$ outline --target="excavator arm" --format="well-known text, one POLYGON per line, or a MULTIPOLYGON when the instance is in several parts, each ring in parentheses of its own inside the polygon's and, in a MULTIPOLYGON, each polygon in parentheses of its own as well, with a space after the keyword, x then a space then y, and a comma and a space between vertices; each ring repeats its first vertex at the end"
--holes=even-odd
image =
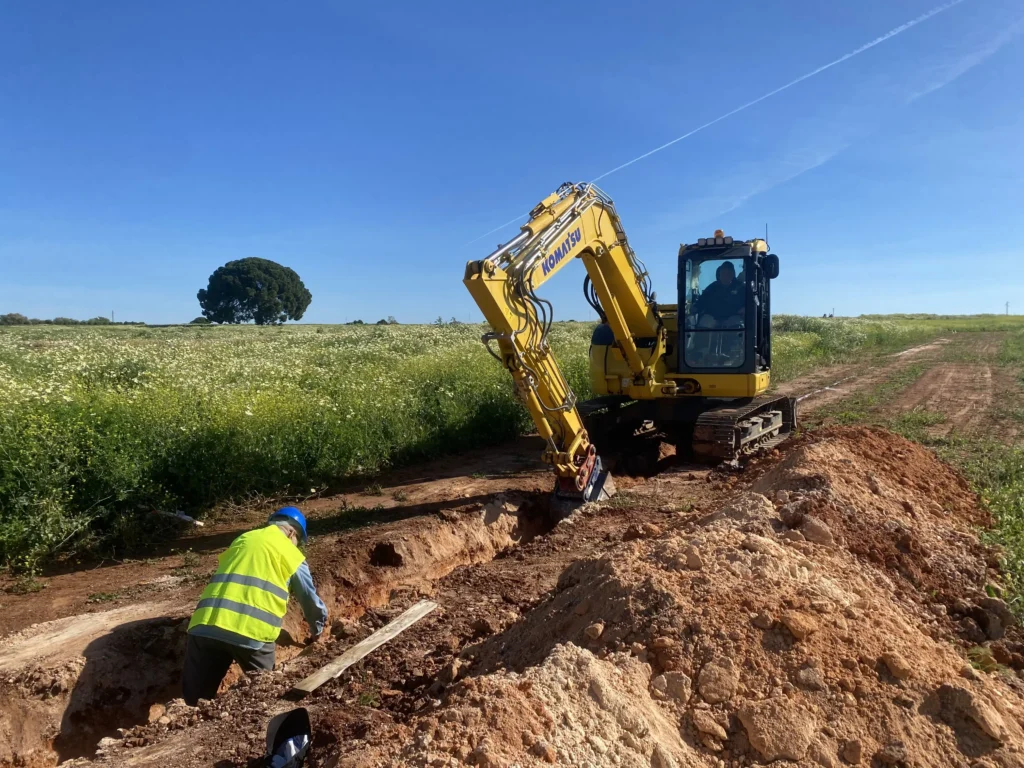
POLYGON ((538 204, 518 236, 480 261, 467 262, 464 282, 493 331, 482 336, 489 351, 511 373, 518 398, 524 403, 547 446, 542 459, 553 467, 558 477, 556 495, 588 501, 606 494, 600 458, 586 431, 573 394, 551 350, 547 339, 553 318, 551 305, 535 292, 576 257, 584 261, 593 303, 612 330, 629 368, 631 378, 621 381, 623 394, 650 397, 656 385, 655 366, 666 350, 666 335, 645 269, 633 253, 611 199, 593 184, 565 184, 538 204))

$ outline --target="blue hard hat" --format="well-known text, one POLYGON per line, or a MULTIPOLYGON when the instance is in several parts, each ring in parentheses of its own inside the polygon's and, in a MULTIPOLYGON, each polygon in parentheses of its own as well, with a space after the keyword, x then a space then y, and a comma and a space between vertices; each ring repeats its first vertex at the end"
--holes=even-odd
POLYGON ((288 506, 280 509, 270 515, 268 523, 278 519, 286 519, 296 524, 301 532, 301 538, 304 543, 307 538, 307 528, 306 519, 302 512, 296 507, 292 506, 288 506))

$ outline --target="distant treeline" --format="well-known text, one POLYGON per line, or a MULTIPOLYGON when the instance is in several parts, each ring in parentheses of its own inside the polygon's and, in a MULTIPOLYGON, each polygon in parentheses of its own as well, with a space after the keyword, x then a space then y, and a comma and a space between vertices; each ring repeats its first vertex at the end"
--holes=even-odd
MULTIPOLYGON (((388 316, 388 319, 382 319, 376 322, 375 325, 397 325, 399 324, 394 316, 388 316)), ((360 319, 355 320, 345 323, 348 325, 366 325, 367 323, 360 319)))
POLYGON ((60 325, 64 326, 81 325, 146 325, 142 322, 132 321, 115 322, 108 318, 99 316, 84 321, 65 317, 60 317, 49 319, 30 318, 20 313, 9 313, 0 315, 0 326, 31 325, 60 325))
POLYGON ((893 321, 908 320, 962 320, 974 318, 985 319, 990 319, 1010 317, 1018 317, 1015 315, 1010 315, 1003 313, 984 313, 967 315, 934 314, 922 313, 896 313, 892 314, 862 314, 857 317, 867 320, 889 320, 893 321))

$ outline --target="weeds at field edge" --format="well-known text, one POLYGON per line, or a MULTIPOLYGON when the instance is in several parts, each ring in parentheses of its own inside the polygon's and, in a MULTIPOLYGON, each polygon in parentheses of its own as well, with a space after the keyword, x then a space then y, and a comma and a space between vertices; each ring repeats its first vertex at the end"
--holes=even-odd
MULTIPOLYGON (((55 558, 88 555, 121 558, 179 533, 175 525, 162 526, 147 510, 180 509, 197 516, 226 501, 262 496, 293 496, 393 467, 506 440, 530 428, 528 417, 514 397, 507 373, 487 355, 479 341, 483 326, 437 326, 233 328, 0 328, 0 516, 0 564, 29 573, 55 558)), ((780 382, 818 366, 878 355, 913 346, 950 331, 994 330, 1003 318, 905 318, 825 319, 776 316, 772 380, 780 382)), ((552 330, 552 345, 571 386, 581 401, 590 396, 587 354, 592 323, 558 323, 552 330)))

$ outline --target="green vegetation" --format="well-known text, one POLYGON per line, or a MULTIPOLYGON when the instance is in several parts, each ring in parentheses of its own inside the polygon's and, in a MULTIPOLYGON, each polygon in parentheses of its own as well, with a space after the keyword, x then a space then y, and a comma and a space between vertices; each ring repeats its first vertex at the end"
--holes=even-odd
POLYGON ((356 701, 359 706, 377 709, 381 707, 381 691, 379 685, 363 680, 362 683, 364 687, 359 693, 356 701))
POLYGON ((63 317, 59 317, 52 319, 45 319, 31 318, 19 313, 8 313, 0 315, 0 326, 50 325, 63 325, 67 326, 80 325, 132 325, 136 326, 145 325, 141 322, 129 321, 116 323, 109 318, 99 316, 84 321, 63 317))
POLYGON ((175 575, 182 576, 189 576, 193 574, 200 564, 200 557, 190 549, 181 553, 182 559, 181 565, 174 569, 175 575))
POLYGON ((46 588, 47 584, 37 579, 34 573, 30 572, 26 572, 20 574, 6 590, 8 593, 20 595, 31 594, 38 592, 46 588))
POLYGON ((960 438, 930 441, 941 456, 960 468, 978 492, 985 506, 993 515, 995 526, 984 534, 986 541, 1003 547, 1003 567, 1009 600, 1015 612, 1024 616, 1024 447, 1008 446, 991 440, 971 441, 960 438))
POLYGON ((785 315, 778 315, 773 320, 773 330, 776 334, 773 352, 773 380, 781 381, 798 376, 814 368, 894 352, 935 339, 939 336, 968 332, 999 331, 1018 331, 1021 348, 1024 353, 1024 316, 987 315, 969 316, 907 315, 867 315, 856 318, 821 318, 785 315))
POLYGON ((889 428, 909 439, 919 442, 928 442, 929 428, 946 422, 946 416, 941 413, 921 408, 916 408, 909 411, 904 412, 892 418, 888 424, 889 428))
MULTIPOLYGON (((387 467, 501 441, 531 428, 526 412, 513 397, 509 376, 480 345, 481 325, 445 324, 424 326, 373 325, 246 327, 177 326, 169 328, 16 326, 0 328, 0 515, 0 564, 31 570, 49 558, 87 552, 121 555, 173 530, 173 523, 156 525, 149 509, 182 510, 198 515, 215 503, 255 494, 305 493, 344 478, 369 477, 387 467)), ((818 365, 858 359, 923 342, 954 325, 987 328, 988 320, 807 319, 784 316, 776 318, 774 378, 781 381, 818 365)), ((556 323, 550 340, 579 399, 589 397, 587 358, 591 323, 556 323)))
POLYGON ((1013 365, 1020 366, 1024 365, 1024 330, 1019 332, 1007 335, 1000 350, 998 357, 999 362, 1004 365, 1013 365))
POLYGON ((1024 315, 1014 315, 989 314, 981 315, 942 315, 920 314, 893 314, 891 315, 861 315, 859 320, 891 322, 914 328, 926 328, 937 334, 942 333, 997 331, 1020 331, 1024 323, 1024 315))
POLYGON ((988 673, 1002 673, 1013 672, 1009 668, 998 663, 995 658, 993 650, 988 646, 975 646, 967 650, 968 660, 972 667, 980 671, 988 673))
POLYGON ((887 320, 816 318, 782 315, 773 319, 773 380, 781 381, 798 376, 814 368, 898 351, 935 338, 941 332, 929 325, 914 323, 900 323, 887 320))
MULTIPOLYGON (((259 493, 304 492, 341 478, 367 476, 388 466, 500 441, 527 429, 528 417, 511 395, 509 377, 482 348, 479 326, 371 326, 243 328, 183 326, 163 329, 16 327, 0 329, 0 511, 6 524, 0 528, 0 563, 30 569, 52 556, 89 551, 120 555, 154 525, 149 509, 202 511, 218 501, 259 493)), ((555 346, 572 351, 568 367, 575 384, 583 384, 589 326, 558 327, 553 334, 555 346)))
POLYGON ((185 582, 205 581, 211 574, 200 572, 199 567, 201 560, 200 556, 190 549, 178 552, 182 558, 181 564, 172 570, 172 575, 179 578, 185 582))

